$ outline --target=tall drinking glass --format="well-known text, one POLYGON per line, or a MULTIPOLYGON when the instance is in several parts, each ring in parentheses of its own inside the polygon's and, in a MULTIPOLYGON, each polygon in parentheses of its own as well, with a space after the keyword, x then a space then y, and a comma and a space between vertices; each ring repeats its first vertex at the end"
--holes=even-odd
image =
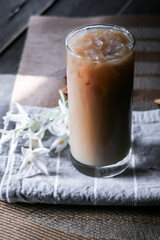
POLYGON ((112 25, 92 25, 79 28, 71 32, 66 38, 67 60, 67 70, 68 92, 69 108, 70 130, 70 146, 72 162, 77 169, 87 175, 98 177, 104 176, 109 177, 114 176, 124 171, 127 167, 130 161, 131 149, 131 128, 132 106, 133 74, 134 76, 134 50, 135 40, 132 34, 124 28, 112 25))

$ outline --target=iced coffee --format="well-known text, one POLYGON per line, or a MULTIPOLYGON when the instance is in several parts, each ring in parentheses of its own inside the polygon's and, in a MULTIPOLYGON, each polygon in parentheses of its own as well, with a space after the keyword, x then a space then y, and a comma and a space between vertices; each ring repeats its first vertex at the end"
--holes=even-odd
POLYGON ((102 174, 108 176, 115 175, 125 169, 128 163, 127 157, 131 149, 131 120, 133 79, 134 67, 134 38, 129 31, 121 27, 108 25, 94 25, 80 28, 70 33, 66 39, 67 55, 67 71, 68 87, 69 107, 70 129, 70 144, 71 154, 74 160, 74 165, 81 171, 90 175, 90 170, 92 175, 97 176, 97 168, 100 176, 102 168, 102 174), (108 172, 108 166, 110 170, 108 172))

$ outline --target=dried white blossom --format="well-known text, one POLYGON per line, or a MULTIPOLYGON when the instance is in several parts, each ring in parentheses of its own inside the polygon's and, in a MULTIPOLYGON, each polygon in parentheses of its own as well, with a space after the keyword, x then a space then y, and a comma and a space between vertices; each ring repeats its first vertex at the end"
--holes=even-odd
POLYGON ((52 144, 50 148, 50 152, 51 151, 54 149, 56 149, 55 152, 57 153, 61 151, 67 146, 69 140, 69 136, 66 132, 64 135, 55 140, 52 144))
POLYGON ((46 175, 49 175, 46 165, 43 163, 42 158, 43 157, 49 153, 49 150, 45 148, 38 148, 33 150, 29 148, 26 148, 22 147, 21 150, 24 157, 22 164, 20 168, 20 172, 22 173, 30 168, 30 166, 34 164, 40 171, 46 175))
POLYGON ((48 173, 47 169, 41 158, 43 156, 48 153, 54 149, 56 153, 60 152, 66 147, 69 142, 69 134, 70 136, 69 127, 69 122, 68 103, 65 99, 62 91, 59 91, 60 97, 57 107, 50 109, 46 112, 44 112, 30 116, 18 102, 16 105, 18 112, 17 114, 13 113, 10 111, 3 117, 4 123, 4 129, 0 129, 0 133, 2 134, 0 141, 0 144, 4 144, 11 140, 10 149, 10 154, 14 153, 20 139, 26 140, 24 147, 21 148, 24 159, 20 168, 21 173, 22 172, 27 169, 33 164, 42 172, 47 175, 48 173), (51 134, 58 137, 51 145, 50 149, 44 148, 43 143, 43 139, 46 130, 49 130, 51 134), (6 129, 9 122, 15 122, 15 129, 9 130, 6 129))

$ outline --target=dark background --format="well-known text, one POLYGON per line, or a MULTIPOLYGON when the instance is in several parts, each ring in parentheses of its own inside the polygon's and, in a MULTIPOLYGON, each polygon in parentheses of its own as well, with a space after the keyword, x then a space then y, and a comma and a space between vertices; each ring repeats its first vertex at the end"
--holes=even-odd
MULTIPOLYGON (((108 15, 160 15, 160 0, 56 0, 47 10, 42 13, 42 15, 51 16, 56 16, 77 17, 86 17, 108 15)), ((0 56, 0 74, 6 73, 9 74, 16 74, 18 69, 19 63, 23 48, 26 36, 26 29, 16 40, 11 43, 9 47, 6 48, 0 56)), ((1 0, 2 3, 0 11, 1 18, 0 19, 0 27, 3 20, 3 15, 7 12, 9 8, 13 7, 11 4, 13 5, 13 0, 1 0)), ((19 24, 23 24, 23 19, 22 20, 19 18, 23 18, 25 12, 25 5, 19 12, 16 17, 20 19, 19 24)), ((7 23, 0 29, 0 36, 3 36, 3 30, 7 28, 7 23)), ((30 8, 34 7, 35 3, 34 0, 28 0, 27 4, 31 4, 30 8)), ((48 0, 42 1, 44 0, 36 0, 39 5, 49 2, 48 0)), ((20 0, 14 0, 14 2, 23 2, 20 0)), ((14 16, 11 21, 15 20, 14 16)), ((5 38, 5 35, 2 37, 5 38)))

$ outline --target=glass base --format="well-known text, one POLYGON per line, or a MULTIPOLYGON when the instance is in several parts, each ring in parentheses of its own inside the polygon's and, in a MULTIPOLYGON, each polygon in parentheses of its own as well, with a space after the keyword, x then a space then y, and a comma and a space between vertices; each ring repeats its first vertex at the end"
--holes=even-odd
POLYGON ((103 166, 94 166, 88 165, 81 163, 75 159, 72 155, 73 154, 69 154, 71 155, 71 160, 73 165, 77 170, 86 175, 93 177, 113 177, 120 174, 124 171, 126 170, 129 165, 131 158, 131 150, 130 148, 129 154, 122 160, 117 163, 111 165, 103 166))

